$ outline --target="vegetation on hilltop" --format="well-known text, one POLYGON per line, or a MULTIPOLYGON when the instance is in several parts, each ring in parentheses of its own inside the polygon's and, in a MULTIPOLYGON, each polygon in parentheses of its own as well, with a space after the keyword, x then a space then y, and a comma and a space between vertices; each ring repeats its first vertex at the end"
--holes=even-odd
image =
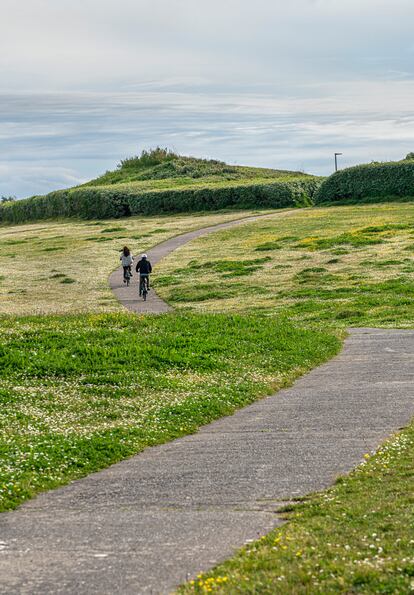
POLYGON ((80 186, 6 204, 0 204, 0 221, 17 223, 58 217, 105 218, 117 218, 137 214, 152 214, 205 211, 221 209, 264 208, 280 208, 290 206, 312 205, 313 197, 322 179, 299 172, 227 165, 218 161, 179 156, 165 149, 158 148, 151 151, 142 153, 140 157, 134 157, 123 160, 114 172, 108 172, 99 178, 80 186))
POLYGON ((272 169, 230 165, 218 160, 204 159, 179 155, 165 148, 158 148, 148 151, 142 151, 141 155, 122 160, 118 165, 115 171, 108 171, 103 175, 83 185, 83 186, 98 186, 154 180, 171 180, 175 183, 185 184, 195 180, 212 181, 266 179, 286 177, 300 177, 308 175, 298 171, 276 170, 272 169))

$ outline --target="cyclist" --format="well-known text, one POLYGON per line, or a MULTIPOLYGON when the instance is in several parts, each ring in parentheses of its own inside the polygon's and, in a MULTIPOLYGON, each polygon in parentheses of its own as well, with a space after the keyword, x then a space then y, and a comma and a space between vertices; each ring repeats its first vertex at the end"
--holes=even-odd
POLYGON ((125 245, 121 253, 120 259, 122 263, 123 269, 123 280, 125 284, 126 282, 128 277, 132 277, 132 274, 131 267, 133 260, 134 260, 129 248, 125 245))
POLYGON ((148 259, 147 254, 142 254, 141 258, 138 262, 136 266, 136 271, 140 276, 139 291, 139 295, 143 294, 142 293, 142 284, 146 281, 148 291, 150 290, 149 281, 149 276, 152 271, 152 267, 150 262, 148 259))

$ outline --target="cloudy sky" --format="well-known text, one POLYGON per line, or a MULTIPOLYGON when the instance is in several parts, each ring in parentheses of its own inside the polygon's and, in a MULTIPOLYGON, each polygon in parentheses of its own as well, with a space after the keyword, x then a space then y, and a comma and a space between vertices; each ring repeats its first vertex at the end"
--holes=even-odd
POLYGON ((113 168, 120 159, 157 145, 166 146, 184 154, 222 159, 230 163, 297 169, 319 174, 331 173, 334 151, 342 151, 341 166, 374 160, 398 159, 414 149, 414 1, 405 0, 188 0, 0 0, 0 195, 26 196, 76 184, 113 168))

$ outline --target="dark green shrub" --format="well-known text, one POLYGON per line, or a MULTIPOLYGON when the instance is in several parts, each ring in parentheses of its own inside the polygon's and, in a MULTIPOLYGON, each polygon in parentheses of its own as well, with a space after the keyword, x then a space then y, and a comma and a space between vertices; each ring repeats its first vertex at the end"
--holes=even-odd
POLYGON ((414 196, 414 161, 408 159, 398 162, 376 163, 361 165, 341 170, 332 175, 323 182, 315 197, 315 203, 331 202, 346 199, 353 199, 360 200, 372 197, 399 197, 414 196))
POLYGON ((107 218, 115 218, 130 215, 128 202, 124 193, 115 189, 85 187, 71 190, 64 190, 53 192, 45 196, 37 196, 22 200, 0 205, 0 222, 15 223, 61 217, 78 217, 86 219, 107 218))
POLYGON ((225 208, 278 208, 300 206, 306 206, 313 203, 313 197, 320 184, 320 179, 308 176, 281 181, 233 185, 150 191, 143 191, 133 185, 87 186, 53 192, 45 196, 39 196, 0 205, 0 222, 15 223, 60 217, 78 217, 86 219, 94 219, 117 218, 135 214, 156 214, 219 210, 225 208))
POLYGON ((219 210, 225 208, 278 208, 300 206, 306 206, 312 203, 314 195, 320 183, 318 179, 310 178, 300 179, 274 183, 231 186, 194 188, 177 190, 155 191, 129 195, 129 205, 131 214, 149 214, 219 210))

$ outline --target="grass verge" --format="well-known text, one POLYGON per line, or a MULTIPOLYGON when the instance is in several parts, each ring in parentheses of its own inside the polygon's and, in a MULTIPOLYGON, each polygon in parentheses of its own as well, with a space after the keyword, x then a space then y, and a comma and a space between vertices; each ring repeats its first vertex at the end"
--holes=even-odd
POLYGON ((367 460, 348 476, 341 477, 331 489, 313 496, 285 510, 284 515, 290 522, 243 549, 233 558, 178 590, 182 595, 193 593, 213 593, 310 594, 345 593, 406 594, 414 592, 414 537, 413 524, 414 502, 414 476, 412 464, 414 457, 414 423, 407 429, 387 442, 372 456, 366 455, 367 460))
POLYGON ((287 384, 304 372, 333 356, 341 345, 335 334, 301 329, 280 318, 251 315, 172 315, 139 317, 126 314, 101 314, 58 317, 5 318, 0 320, 0 510, 10 509, 42 490, 63 484, 136 453, 148 446, 158 444, 195 431, 199 427, 287 384))

